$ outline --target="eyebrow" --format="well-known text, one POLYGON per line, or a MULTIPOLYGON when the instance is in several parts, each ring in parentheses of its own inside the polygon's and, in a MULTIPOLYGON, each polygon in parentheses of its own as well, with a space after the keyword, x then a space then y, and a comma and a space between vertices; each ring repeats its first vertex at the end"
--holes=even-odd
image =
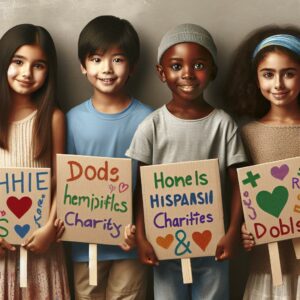
MULTIPOLYGON (((13 59, 16 58, 25 59, 26 61, 26 57, 25 57, 21 55, 15 55, 14 54, 13 59)), ((47 61, 42 59, 34 61, 37 62, 38 62, 42 63, 47 64, 47 61)))
MULTIPOLYGON (((280 71, 287 71, 289 70, 296 71, 299 69, 292 67, 288 68, 280 69, 280 71)), ((270 71, 276 71, 275 69, 269 68, 262 68, 264 69, 260 69, 259 72, 270 71)))
MULTIPOLYGON (((116 52, 118 53, 114 53, 111 55, 116 56, 128 56, 124 53, 126 52, 116 52)), ((105 55, 105 52, 96 52, 92 54, 89 56, 91 57, 95 55, 101 56, 105 55)))
MULTIPOLYGON (((175 61, 183 61, 183 59, 178 57, 179 58, 175 57, 171 57, 173 58, 170 58, 170 61, 174 60, 175 61)), ((200 61, 198 60, 203 61, 207 61, 209 60, 201 57, 197 57, 199 58, 195 58, 194 61, 200 61)))

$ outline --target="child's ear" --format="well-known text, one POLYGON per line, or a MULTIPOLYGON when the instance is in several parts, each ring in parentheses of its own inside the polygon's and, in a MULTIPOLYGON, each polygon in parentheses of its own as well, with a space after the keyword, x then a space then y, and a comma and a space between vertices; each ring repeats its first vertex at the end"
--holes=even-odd
POLYGON ((162 82, 166 82, 166 78, 164 73, 162 65, 158 64, 156 66, 157 73, 159 77, 162 82))
POLYGON ((81 71, 84 76, 85 74, 86 76, 87 72, 85 68, 81 63, 80 65, 81 71))

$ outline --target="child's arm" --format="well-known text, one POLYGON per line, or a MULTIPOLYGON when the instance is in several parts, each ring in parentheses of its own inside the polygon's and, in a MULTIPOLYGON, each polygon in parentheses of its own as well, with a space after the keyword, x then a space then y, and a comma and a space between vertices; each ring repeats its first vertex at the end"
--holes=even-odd
POLYGON ((139 258, 142 263, 150 265, 158 265, 158 260, 154 250, 152 246, 149 242, 146 237, 144 219, 143 203, 141 187, 140 170, 140 166, 145 165, 139 162, 138 169, 136 189, 135 217, 136 225, 136 239, 138 251, 139 258))
POLYGON ((230 224, 226 234, 219 242, 217 246, 216 253, 216 260, 224 260, 232 257, 236 245, 240 239, 240 231, 242 220, 242 211, 238 181, 236 168, 231 166, 227 170, 228 174, 231 184, 232 188, 231 199, 230 224))
POLYGON ((61 222, 55 222, 58 227, 55 227, 54 222, 56 218, 56 154, 65 152, 65 118, 63 113, 58 109, 53 112, 52 121, 52 181, 51 179, 52 203, 49 218, 46 224, 42 227, 38 229, 33 233, 29 239, 27 239, 23 245, 24 248, 33 252, 40 253, 45 252, 49 248, 50 244, 56 240, 57 231, 61 232, 63 227, 61 222))
POLYGON ((243 246, 246 251, 251 251, 255 243, 253 236, 247 229, 245 223, 243 223, 241 230, 242 236, 242 240, 243 246))

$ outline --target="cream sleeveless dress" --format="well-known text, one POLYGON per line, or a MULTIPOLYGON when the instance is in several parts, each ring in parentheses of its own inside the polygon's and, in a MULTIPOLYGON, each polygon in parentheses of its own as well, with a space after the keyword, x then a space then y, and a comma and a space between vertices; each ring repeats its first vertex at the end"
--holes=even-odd
MULTIPOLYGON (((39 255, 34 254, 28 251, 28 287, 21 289, 19 279, 19 246, 15 252, 7 251, 4 257, 0 257, 0 300, 18 299, 43 300, 59 300, 70 299, 66 268, 62 246, 59 244, 53 244, 46 253, 39 255)), ((12 123, 9 135, 9 152, 0 148, 0 167, 50 167, 50 162, 43 162, 34 160, 32 145, 32 129, 36 114, 36 110, 34 112, 22 120, 18 121, 12 123)))

